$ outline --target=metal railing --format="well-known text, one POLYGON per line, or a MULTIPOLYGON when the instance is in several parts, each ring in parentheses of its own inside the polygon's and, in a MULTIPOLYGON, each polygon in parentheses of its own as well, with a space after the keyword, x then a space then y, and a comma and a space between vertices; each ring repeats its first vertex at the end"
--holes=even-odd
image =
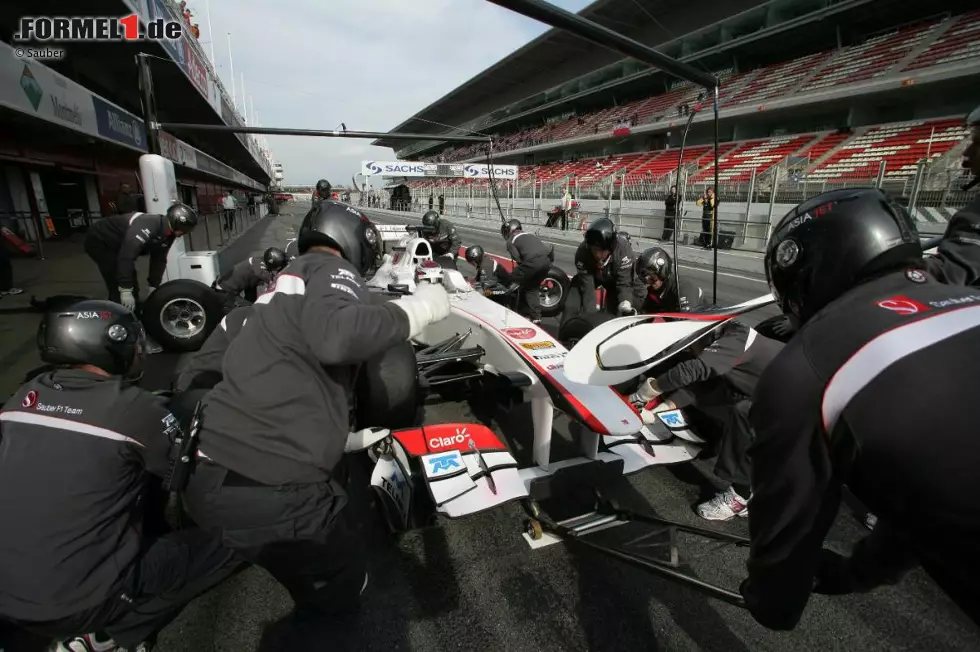
POLYGON ((244 206, 228 211, 222 210, 217 212, 200 215, 197 228, 185 236, 185 250, 189 252, 194 251, 213 251, 221 248, 241 235, 251 226, 262 217, 259 204, 252 206, 244 206))

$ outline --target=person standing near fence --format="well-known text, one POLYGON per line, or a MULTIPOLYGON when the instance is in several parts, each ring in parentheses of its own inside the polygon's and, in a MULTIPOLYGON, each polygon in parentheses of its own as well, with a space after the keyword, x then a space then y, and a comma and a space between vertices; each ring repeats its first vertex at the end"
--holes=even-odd
POLYGON ((444 214, 445 202, 444 194, 440 194, 438 198, 438 210, 440 215, 444 214))
POLYGON ((225 225, 225 230, 230 232, 232 229, 236 205, 236 201, 230 190, 226 190, 222 200, 222 206, 224 211, 225 225))
POLYGON ((713 224, 713 220, 717 202, 715 196, 715 190, 711 187, 707 187, 703 196, 697 200, 697 205, 702 206, 702 230, 699 239, 699 244, 706 249, 712 248, 713 224))
POLYGON ((670 189, 665 199, 665 208, 664 229, 662 235, 661 240, 665 242, 671 242, 673 239, 677 206, 677 188, 675 184, 670 189))
POLYGON ((561 228, 563 231, 567 230, 567 226, 568 216, 572 208, 572 199, 570 190, 567 186, 563 195, 562 206, 562 210, 560 215, 561 223, 561 228))

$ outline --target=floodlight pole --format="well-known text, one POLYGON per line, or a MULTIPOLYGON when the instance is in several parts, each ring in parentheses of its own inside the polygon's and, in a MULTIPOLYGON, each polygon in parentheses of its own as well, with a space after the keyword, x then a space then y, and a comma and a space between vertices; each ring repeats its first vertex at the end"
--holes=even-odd
MULTIPOLYGON (((712 278, 713 288, 712 293, 713 303, 717 305, 718 299, 718 242, 719 238, 718 229, 719 177, 719 142, 720 138, 719 127, 719 86, 715 84, 713 91, 714 135, 714 186, 713 227, 712 231, 713 239, 713 269, 712 278)), ((748 215, 745 220, 748 221, 748 215)))

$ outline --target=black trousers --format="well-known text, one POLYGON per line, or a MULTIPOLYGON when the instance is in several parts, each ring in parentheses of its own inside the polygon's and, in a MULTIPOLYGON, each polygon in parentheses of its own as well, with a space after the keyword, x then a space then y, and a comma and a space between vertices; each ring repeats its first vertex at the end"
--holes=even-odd
MULTIPOLYGON (((121 299, 119 290, 118 275, 118 250, 109 247, 99 236, 97 232, 90 229, 87 234, 84 244, 84 250, 97 266, 105 284, 108 294, 108 300, 119 303, 121 299)), ((134 275, 133 284, 134 297, 139 301, 139 285, 138 280, 134 275)))
POLYGON ((667 397, 684 410, 699 435, 712 445, 716 458, 714 473, 720 479, 729 484, 744 488, 750 486, 751 467, 748 451, 755 437, 748 418, 751 401, 735 393, 724 379, 719 378, 699 383, 677 391, 667 397))
POLYGON ((129 569, 119 591, 100 605, 61 619, 45 622, 15 622, 24 630, 57 639, 64 639, 90 632, 105 632, 121 647, 130 648, 153 637, 176 617, 189 602, 217 585, 244 567, 244 560, 202 530, 194 528, 171 533, 151 541, 133 567, 129 569))
POLYGON ((673 234, 675 226, 675 216, 666 216, 664 220, 664 229, 662 235, 661 240, 666 241, 673 241, 673 234))
POLYGON ((289 591, 297 607, 327 614, 338 614, 357 607, 366 576, 363 544, 356 539, 346 521, 347 496, 338 482, 273 486, 262 485, 210 462, 200 461, 194 470, 183 496, 186 510, 197 524, 211 532, 226 546, 235 550, 244 558, 266 569, 289 591))
POLYGON ((13 287, 13 270, 11 260, 5 244, 0 240, 0 291, 7 291, 13 287))
POLYGON ((706 218, 702 217, 702 230, 699 239, 701 245, 707 247, 712 246, 712 237, 711 233, 712 229, 712 219, 710 216, 706 218))
MULTIPOLYGON (((520 287, 517 310, 532 321, 540 321, 541 317, 540 286, 547 277, 551 267, 550 261, 548 265, 524 277, 520 287)), ((514 281, 512 273, 498 266, 495 275, 500 282, 508 285, 514 281)))
POLYGON ((235 211, 234 209, 224 209, 224 213, 225 229, 231 231, 234 225, 235 211))

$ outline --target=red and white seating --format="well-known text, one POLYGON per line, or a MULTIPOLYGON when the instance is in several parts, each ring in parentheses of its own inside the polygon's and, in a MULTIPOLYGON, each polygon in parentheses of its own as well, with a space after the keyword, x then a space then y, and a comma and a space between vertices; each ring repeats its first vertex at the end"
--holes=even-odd
POLYGON ((980 58, 980 9, 950 20, 955 21, 943 35, 905 66, 903 70, 910 71, 971 59, 980 58))

